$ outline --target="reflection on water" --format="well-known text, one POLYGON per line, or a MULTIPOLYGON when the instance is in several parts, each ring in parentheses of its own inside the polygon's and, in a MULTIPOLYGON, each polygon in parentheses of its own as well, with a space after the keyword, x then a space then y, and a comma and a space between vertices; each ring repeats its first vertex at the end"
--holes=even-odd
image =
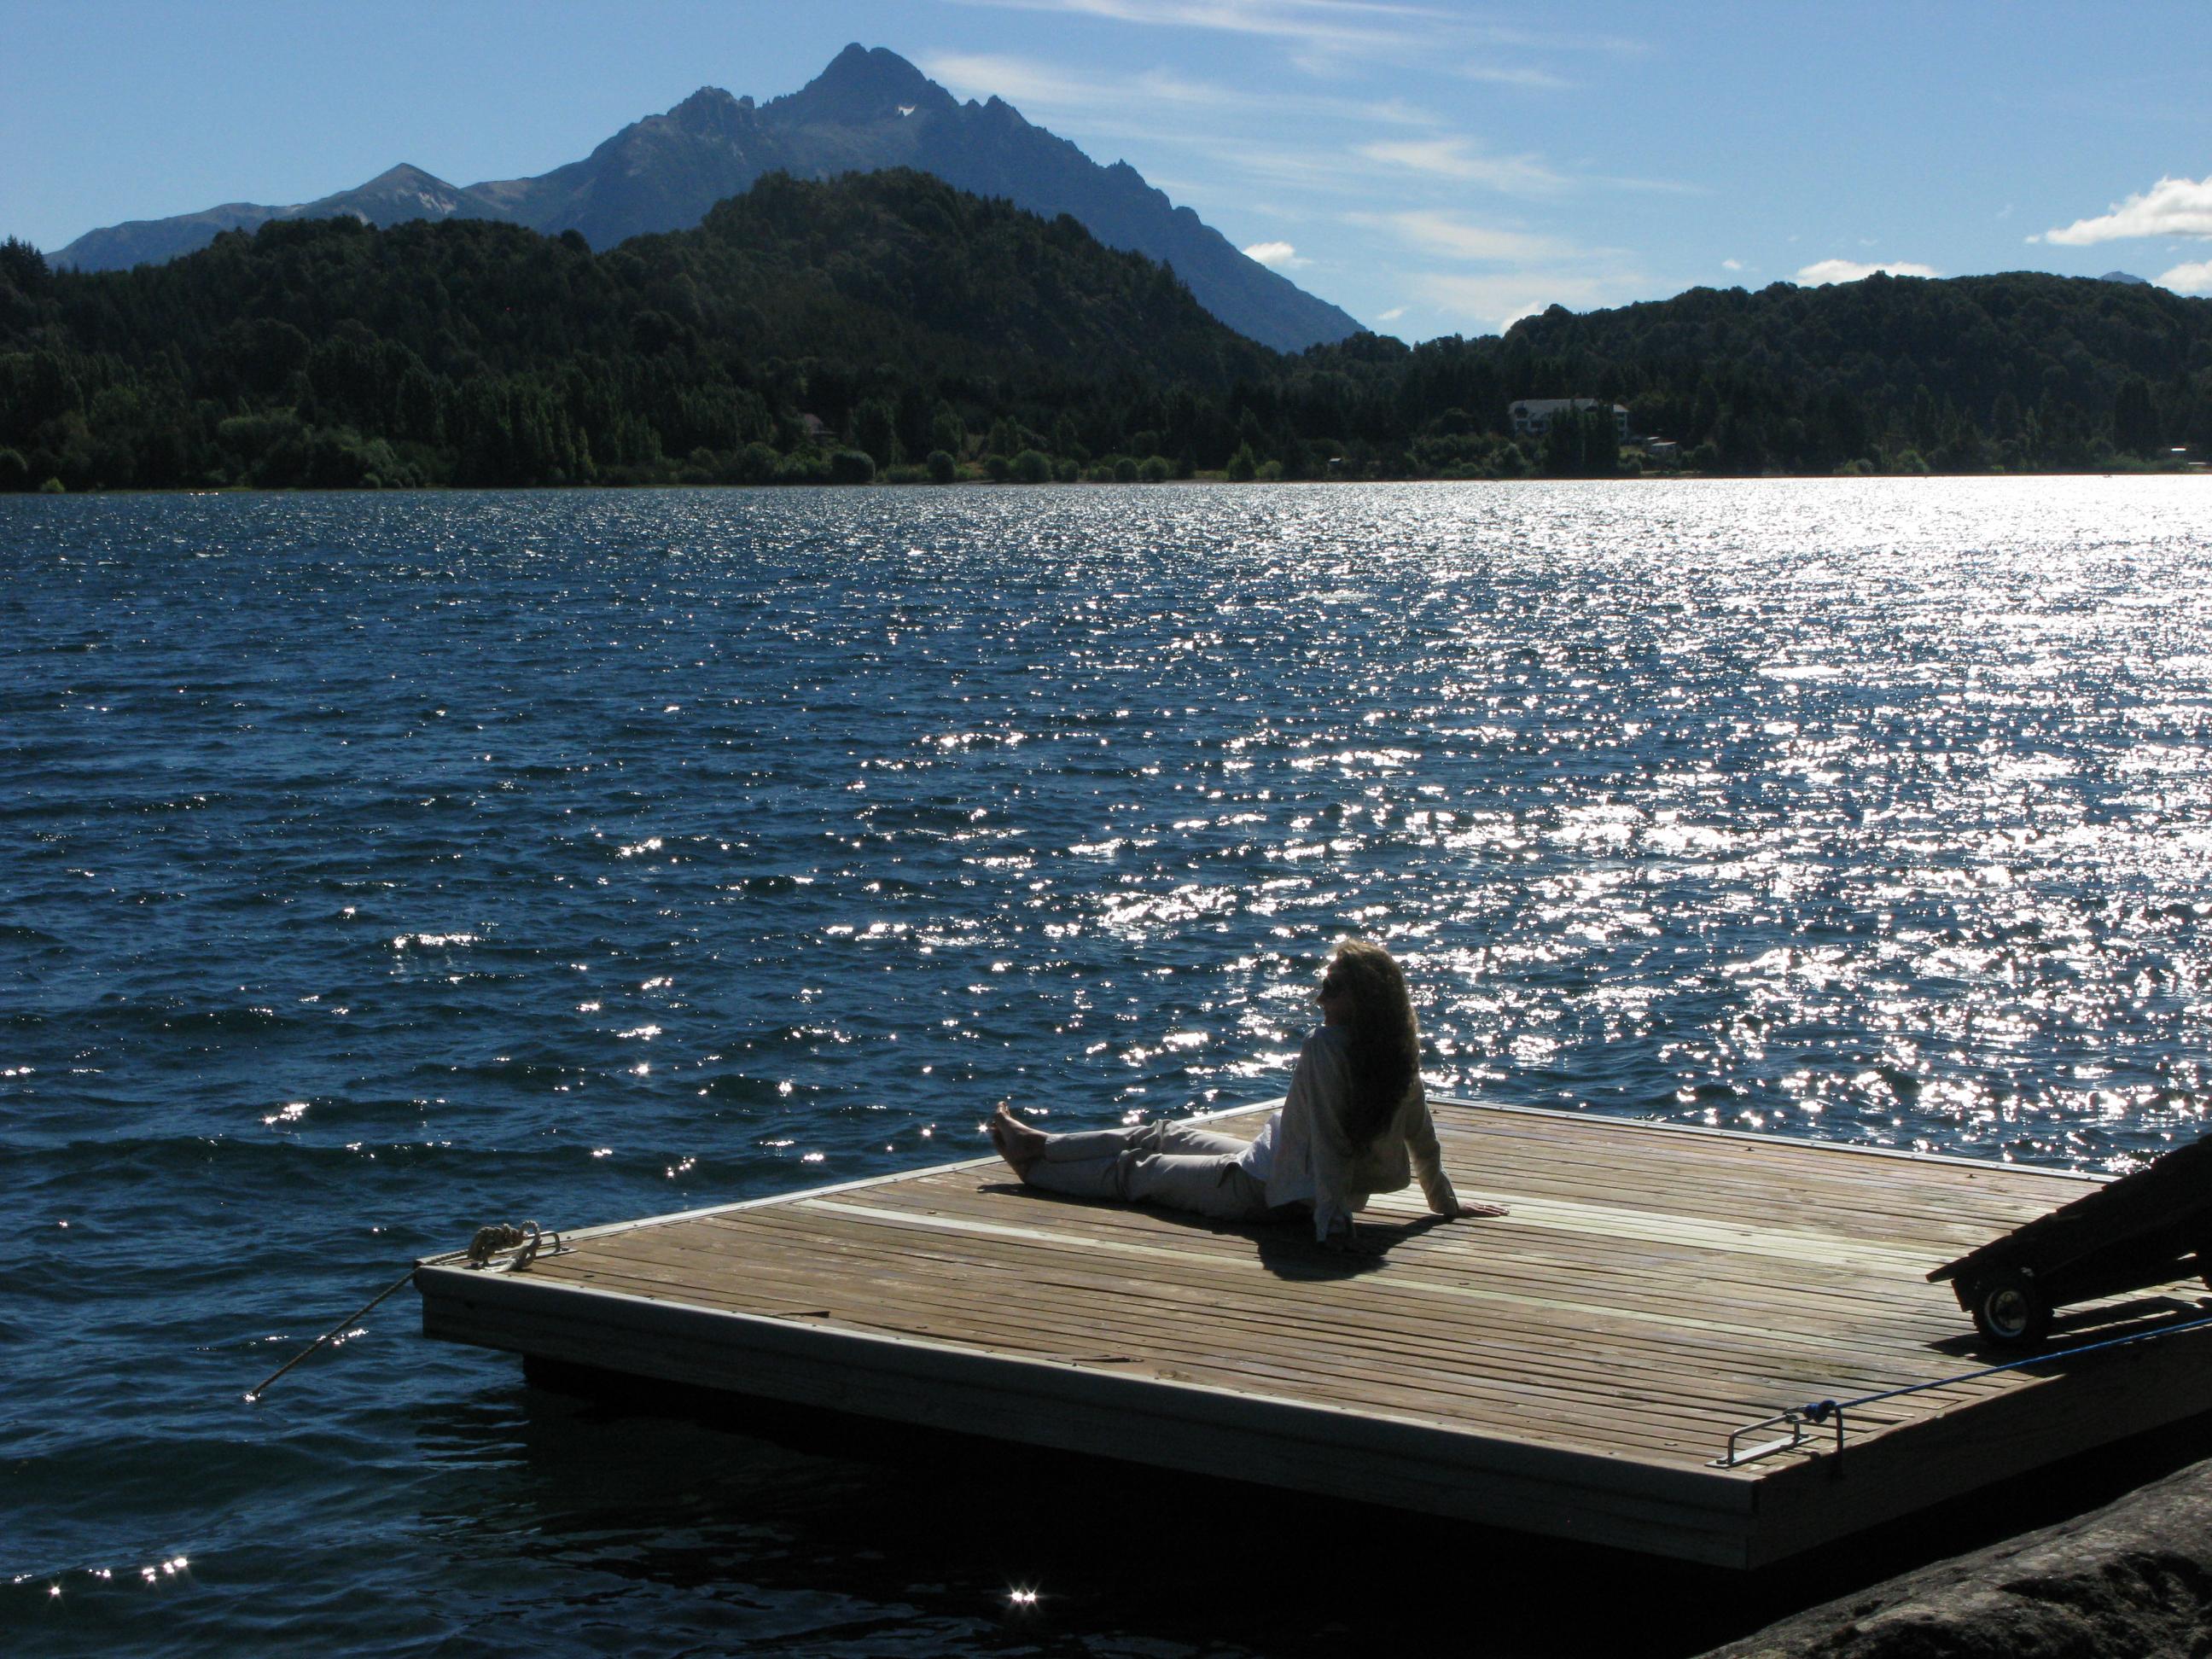
POLYGON ((2197 1132, 2206 1102, 2212 514, 2200 479, 90 499, 0 501, 0 1136, 17 1218, 0 1238, 0 1318, 15 1367, 0 1618, 124 1652, 242 1638, 311 1617, 342 1651, 428 1651, 521 1633, 548 1651, 602 1650, 637 1619, 702 1646, 930 1652, 1159 1638, 1203 1651, 1208 1612, 1125 1618, 1127 1578, 1190 1552, 1258 1571, 1218 1516, 1126 1514, 1101 1531, 1067 1493, 973 1486, 717 1441, 535 1405, 507 1361, 423 1345, 395 1302, 246 1414, 239 1391, 398 1269, 493 1218, 578 1225, 978 1153, 977 1120, 1008 1096, 1068 1127, 1272 1092, 1303 1034, 1314 967, 1343 930, 1384 937, 1413 970, 1436 1084, 1495 1099, 2106 1169, 2197 1132))

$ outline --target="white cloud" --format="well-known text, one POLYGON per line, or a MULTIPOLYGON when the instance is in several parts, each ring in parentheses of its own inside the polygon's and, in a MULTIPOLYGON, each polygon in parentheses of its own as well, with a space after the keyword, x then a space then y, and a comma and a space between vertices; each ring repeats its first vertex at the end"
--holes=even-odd
POLYGON ((955 92, 981 100, 995 95, 1012 104, 1042 109, 1082 109, 1110 102, 1114 90, 1110 86, 1065 73, 1034 60, 1008 55, 946 52, 927 55, 921 65, 926 74, 955 92))
POLYGON ((1217 143, 1210 160, 1215 173, 1205 191, 1185 186, 1187 198, 1195 200, 1212 195, 1226 202, 1242 194, 1220 176, 1230 170, 1283 189, 1358 194, 1362 199, 1371 199, 1373 169, 1360 169, 1340 150, 1286 150, 1229 139, 1217 143))
POLYGON ((1832 258, 1805 266, 1796 273, 1796 281, 1802 285, 1822 285, 1857 281, 1880 272, 1896 276, 1935 277, 1941 274, 1932 268, 1921 264, 1895 261, 1869 264, 1832 258))
MULTIPOLYGON (((1396 97, 1352 105, 1346 112, 1358 117, 1393 125, 1431 127, 1439 125, 1438 118, 1427 111, 1396 97)), ((1267 100, 1269 108, 1279 112, 1283 109, 1283 99, 1271 94, 1267 100)))
POLYGON ((1008 9, 1060 13, 1154 27, 1180 27, 1245 35, 1283 43, 1300 68, 1322 77, 1336 71, 1338 58, 1346 53, 1401 58, 1429 58, 1443 48, 1506 47, 1519 50, 1586 52, 1629 57, 1647 50, 1643 42, 1616 36, 1539 33, 1477 22, 1465 16, 1457 3, 1412 3, 1406 0, 961 0, 962 3, 1008 9))
POLYGON ((1495 155, 1480 151, 1466 137, 1443 136, 1426 138, 1376 141, 1357 146, 1353 153, 1363 160, 1440 179, 1485 186, 1506 194, 1530 197, 1553 195, 1575 186, 1593 185, 1630 191, 1692 194, 1708 194, 1706 187, 1669 180, 1589 173, 1571 177, 1553 168, 1537 155, 1495 155))
POLYGON ((2168 270, 2155 279, 2156 284, 2178 293, 2189 294, 2212 295, 2212 261, 2179 264, 2168 270))
POLYGON ((2077 221, 2070 224, 2027 240, 2075 246, 2130 238, 2163 236, 2212 237, 2212 175, 2202 181, 2162 176, 2151 189, 2112 206, 2106 215, 2077 221))
MULTIPOLYGON (((1397 279, 1409 287, 1425 313, 1464 332, 1503 331, 1516 321, 1556 303, 1582 309, 1622 301, 1644 290, 1644 276, 1623 264, 1620 250, 1588 247, 1553 236, 1486 225, 1446 210, 1346 212, 1342 220, 1406 247, 1458 263, 1459 269, 1402 271, 1397 279)), ((1395 321, 1413 307, 1401 304, 1376 319, 1382 324, 1395 321)), ((1387 251, 1375 257, 1389 264, 1387 251)))
POLYGON ((1373 142, 1357 147, 1357 154, 1366 159, 1431 176, 1486 185, 1508 194, 1545 194, 1563 187, 1567 181, 1532 155, 1493 157, 1475 152, 1467 140, 1455 137, 1429 139, 1373 142))
POLYGON ((918 61, 924 72, 960 95, 984 100, 995 94, 1031 116, 1085 117, 1088 131, 1159 137, 1163 110, 1210 118, 1183 137, 1204 143, 1224 117, 1250 116, 1271 131, 1303 115, 1320 115, 1364 123, 1433 129, 1439 118, 1398 97, 1369 100, 1242 89, 1216 82, 1190 79, 1167 69, 1154 69, 1131 75, 1090 75, 1032 58, 1007 54, 948 52, 924 53, 918 61))
POLYGON ((1743 263, 1738 259, 1731 258, 1723 259, 1721 263, 1723 269, 1732 272, 1739 272, 1745 269, 1743 263))
POLYGON ((1006 9, 1058 12, 1152 27, 1177 27, 1267 38, 1318 52, 1390 52, 1413 46, 1428 31, 1452 26, 1449 14, 1428 6, 1370 3, 1367 0, 967 0, 1006 9))
POLYGON ((963 98, 999 96, 1104 159, 1116 142, 1139 145, 1156 157, 1163 144, 1201 148, 1212 170, 1212 182, 1190 185, 1190 200, 1224 202, 1219 174, 1228 168, 1278 185, 1372 195, 1384 177, 1409 174, 1432 184, 1479 187, 1522 198, 1542 198, 1589 185, 1640 190, 1694 189, 1665 182, 1562 173, 1535 153, 1495 155, 1470 137, 1439 132, 1439 116, 1401 97, 1361 99, 1271 88, 1256 89, 1190 78, 1166 68, 1121 74, 1015 54, 946 52, 922 55, 921 70, 963 98), (1398 129, 1402 137, 1374 138, 1348 146, 1327 145, 1319 135, 1328 122, 1354 122, 1367 131, 1398 129), (1276 142, 1285 131, 1310 132, 1314 147, 1284 149, 1276 142))
POLYGON ((1421 273, 1413 277, 1418 294, 1438 311, 1456 320, 1503 331, 1515 322, 1557 304, 1583 310, 1613 302, 1637 288, 1638 279, 1631 275, 1593 273, 1578 267, 1479 275, 1421 273))
POLYGON ((1629 176, 1592 175, 1592 182, 1626 191, 1680 195, 1703 196, 1714 193, 1711 186, 1681 180, 1629 176))
POLYGON ((1545 90, 1566 89, 1572 83, 1548 72, 1533 68, 1505 66, 1476 62, 1463 66, 1459 72, 1462 77, 1477 82, 1545 90))
POLYGON ((1621 56, 1634 56, 1649 50, 1644 43, 1629 37, 1533 32, 1510 26, 1490 25, 1480 27, 1480 38, 1491 43, 1530 48, 1599 52, 1621 56))
POLYGON ((1265 266, 1278 270, 1299 269, 1310 264, 1310 260, 1297 256, 1294 245, 1283 240, 1255 243, 1241 250, 1247 257, 1265 266))
POLYGON ((1355 212, 1345 215, 1347 222, 1365 228, 1389 230, 1405 244, 1425 252, 1474 261, 1499 263, 1524 262, 1574 258, 1577 250, 1548 237, 1473 224, 1445 211, 1412 210, 1389 214, 1355 212))

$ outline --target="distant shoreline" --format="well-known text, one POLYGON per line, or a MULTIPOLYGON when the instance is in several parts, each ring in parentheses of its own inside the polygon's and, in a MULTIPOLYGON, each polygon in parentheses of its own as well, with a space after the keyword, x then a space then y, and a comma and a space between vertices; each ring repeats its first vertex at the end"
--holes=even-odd
POLYGON ((1358 478, 1232 479, 1218 473, 1133 483, 1109 479, 1046 480, 1031 483, 963 477, 945 483, 879 477, 865 482, 739 483, 709 480, 665 480, 493 485, 436 483, 386 486, 248 485, 45 489, 0 492, 0 498, 64 495, 75 497, 167 496, 399 495, 411 494, 620 494, 662 490, 751 490, 774 494, 811 489, 842 493, 896 490, 921 493, 977 489, 995 490, 1149 489, 1184 486, 1261 488, 1493 483, 1516 486, 1569 483, 1625 484, 1692 482, 1705 483, 2022 480, 2052 478, 2212 477, 2212 464, 2192 463, 2119 468, 1972 472, 1857 472, 1733 474, 1680 469, 1591 477, 1456 477, 1401 476, 1358 478))

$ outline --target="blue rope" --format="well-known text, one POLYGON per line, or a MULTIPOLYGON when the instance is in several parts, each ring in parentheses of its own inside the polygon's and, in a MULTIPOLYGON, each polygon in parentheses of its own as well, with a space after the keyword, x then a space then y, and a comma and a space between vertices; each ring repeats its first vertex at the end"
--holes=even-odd
POLYGON ((1887 1400, 1954 1384, 2028 1366, 2050 1363, 2077 1355, 2164 1337, 2212 1325, 2212 1316, 2182 1323, 2045 1353, 1944 1378, 1873 1393, 1844 1401, 1828 1400, 1809 1404, 1790 1413, 1811 1424, 1824 1423, 1838 1413, 1887 1400))

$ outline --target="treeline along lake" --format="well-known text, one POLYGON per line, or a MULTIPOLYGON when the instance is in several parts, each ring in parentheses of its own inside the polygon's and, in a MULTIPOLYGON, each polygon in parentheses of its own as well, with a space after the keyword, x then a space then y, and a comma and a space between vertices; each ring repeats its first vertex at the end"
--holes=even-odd
POLYGON ((1206 314, 1170 268, 1103 246, 1070 216, 1047 221, 908 171, 808 183, 775 174, 714 207, 697 229, 635 237, 608 248, 478 220, 373 229, 349 218, 274 222, 165 264, 102 273, 55 270, 27 245, 0 241, 0 490, 180 488, 999 480, 1503 478, 1681 470, 1733 474, 2005 473, 2185 465, 2212 453, 2212 302, 2135 283, 2027 274, 1714 290, 1577 316, 1555 306, 1492 337, 1405 343, 1366 333, 1291 356, 1268 350, 1206 314), (1514 416, 1526 399, 1583 399, 1581 416, 1514 416))

